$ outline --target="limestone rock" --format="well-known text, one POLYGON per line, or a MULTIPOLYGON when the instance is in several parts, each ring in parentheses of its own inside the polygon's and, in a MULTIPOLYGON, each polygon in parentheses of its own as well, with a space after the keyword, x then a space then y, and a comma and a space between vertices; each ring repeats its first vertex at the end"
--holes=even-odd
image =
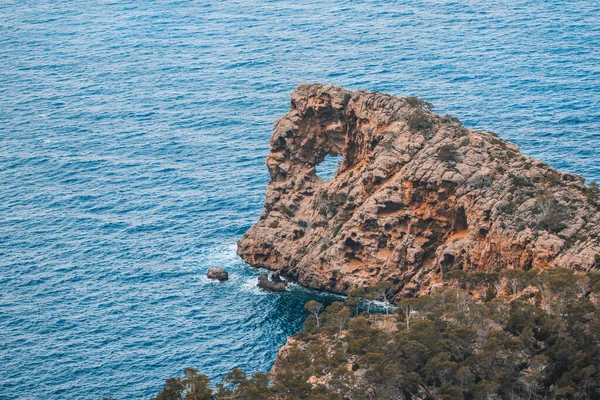
POLYGON ((523 156, 516 145, 504 141, 492 133, 467 129, 454 119, 441 117, 403 98, 363 91, 351 92, 335 85, 301 84, 292 95, 290 111, 276 122, 267 163, 271 179, 268 185, 264 210, 259 221, 238 241, 238 253, 250 264, 275 270, 306 286, 341 293, 387 280, 406 293, 427 291, 446 272, 454 269, 492 271, 508 268, 534 268, 565 267, 583 271, 600 267, 600 218, 598 193, 585 185, 581 176, 559 172, 541 162, 523 156), (324 181, 317 177, 315 168, 327 156, 343 155, 343 160, 333 179, 324 181))
POLYGON ((228 280, 228 272, 225 270, 221 268, 211 268, 207 273, 207 277, 210 279, 216 279, 214 280, 224 281, 228 280))
POLYGON ((277 292, 284 292, 287 286, 287 282, 281 280, 278 273, 274 273, 270 280, 267 274, 263 274, 259 276, 257 286, 263 289, 270 291, 277 292))

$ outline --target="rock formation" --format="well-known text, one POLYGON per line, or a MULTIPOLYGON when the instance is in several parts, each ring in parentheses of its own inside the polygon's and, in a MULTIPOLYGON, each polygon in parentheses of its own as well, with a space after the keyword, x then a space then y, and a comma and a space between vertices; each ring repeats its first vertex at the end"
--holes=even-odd
POLYGON ((259 276, 257 286, 263 289, 270 291, 277 292, 284 292, 287 286, 287 282, 282 280, 276 271, 269 280, 268 274, 263 274, 259 276))
POLYGON ((423 292, 440 281, 444 273, 455 269, 491 271, 509 268, 532 268, 565 267, 583 271, 600 267, 600 197, 596 186, 586 187, 583 177, 559 172, 541 162, 523 156, 516 145, 504 141, 494 134, 465 128, 452 116, 442 117, 431 112, 427 104, 415 98, 399 98, 380 93, 361 91, 351 92, 335 85, 302 84, 293 92, 290 111, 276 122, 267 163, 271 179, 268 185, 264 211, 259 220, 238 242, 238 253, 250 264, 276 270, 306 286, 341 293, 382 281, 390 281, 405 294, 423 292), (316 174, 316 167, 328 155, 343 155, 343 160, 333 179, 324 182, 316 174))
POLYGON ((216 279, 214 280, 224 281, 228 280, 228 272, 225 270, 221 268, 211 268, 207 273, 207 277, 210 279, 216 279))

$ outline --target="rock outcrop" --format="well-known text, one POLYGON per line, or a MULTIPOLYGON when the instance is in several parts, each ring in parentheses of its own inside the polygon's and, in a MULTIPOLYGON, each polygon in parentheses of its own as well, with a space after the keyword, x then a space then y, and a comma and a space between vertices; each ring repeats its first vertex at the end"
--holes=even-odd
POLYGON ((216 279, 214 280, 224 281, 228 280, 228 272, 225 270, 221 268, 210 268, 207 273, 207 277, 210 279, 216 279))
POLYGON ((268 274, 263 274, 259 276, 257 286, 268 291, 277 292, 281 292, 285 291, 288 283, 282 280, 276 271, 269 280, 268 274))
POLYGON ((585 271, 600 267, 600 196, 596 187, 587 187, 582 177, 557 171, 541 162, 523 156, 516 145, 504 141, 494 134, 465 128, 455 118, 439 116, 428 110, 428 104, 413 98, 398 98, 384 94, 362 91, 352 92, 334 85, 302 84, 293 92, 290 112, 276 122, 267 163, 271 179, 268 185, 264 211, 259 220, 238 242, 238 253, 250 264, 271 269, 306 286, 341 293, 387 280, 406 294, 422 292, 439 282, 445 272, 456 269, 490 271, 512 268, 522 269, 564 267, 585 271), (316 167, 328 155, 342 155, 343 160, 333 179, 324 182, 316 174, 316 167))

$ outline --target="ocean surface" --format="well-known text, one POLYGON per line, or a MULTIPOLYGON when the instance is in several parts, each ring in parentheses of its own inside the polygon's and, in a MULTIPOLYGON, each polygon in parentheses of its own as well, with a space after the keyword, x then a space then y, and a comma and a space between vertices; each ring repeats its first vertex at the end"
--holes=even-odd
POLYGON ((235 243, 261 214, 268 174, 264 164, 274 121, 288 110, 291 91, 301 82, 327 82, 399 95, 416 95, 434 103, 438 112, 458 116, 466 126, 491 130, 519 145, 525 154, 590 180, 600 180, 600 2, 587 0, 557 1, 430 0, 426 1, 302 1, 82 0, 78 1, 4 0, 0 3, 0 399, 147 399, 160 389, 165 379, 193 366, 215 379, 234 367, 268 372, 280 345, 302 326, 304 302, 320 295, 296 286, 284 294, 265 294, 254 286, 259 271, 243 264, 235 254, 235 243), (228 268, 232 279, 224 284, 205 279, 208 268, 228 268))

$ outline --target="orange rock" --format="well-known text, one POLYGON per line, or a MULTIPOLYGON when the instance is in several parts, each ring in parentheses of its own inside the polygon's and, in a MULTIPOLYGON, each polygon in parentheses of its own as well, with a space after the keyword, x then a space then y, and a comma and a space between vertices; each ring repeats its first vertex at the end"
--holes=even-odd
POLYGON ((577 175, 561 173, 540 162, 523 156, 516 145, 504 141, 492 133, 467 129, 455 120, 415 107, 401 98, 363 91, 351 92, 334 85, 302 84, 293 92, 290 111, 276 122, 267 163, 271 178, 267 188, 265 207, 259 221, 238 241, 238 253, 250 264, 269 268, 306 286, 341 293, 386 280, 394 283, 398 290, 410 293, 425 289, 447 271, 455 269, 495 271, 507 268, 528 268, 566 267, 582 271, 600 267, 600 216, 597 195, 585 186, 583 178, 577 175), (328 155, 343 155, 343 160, 333 179, 325 182, 316 176, 315 168, 328 155))

